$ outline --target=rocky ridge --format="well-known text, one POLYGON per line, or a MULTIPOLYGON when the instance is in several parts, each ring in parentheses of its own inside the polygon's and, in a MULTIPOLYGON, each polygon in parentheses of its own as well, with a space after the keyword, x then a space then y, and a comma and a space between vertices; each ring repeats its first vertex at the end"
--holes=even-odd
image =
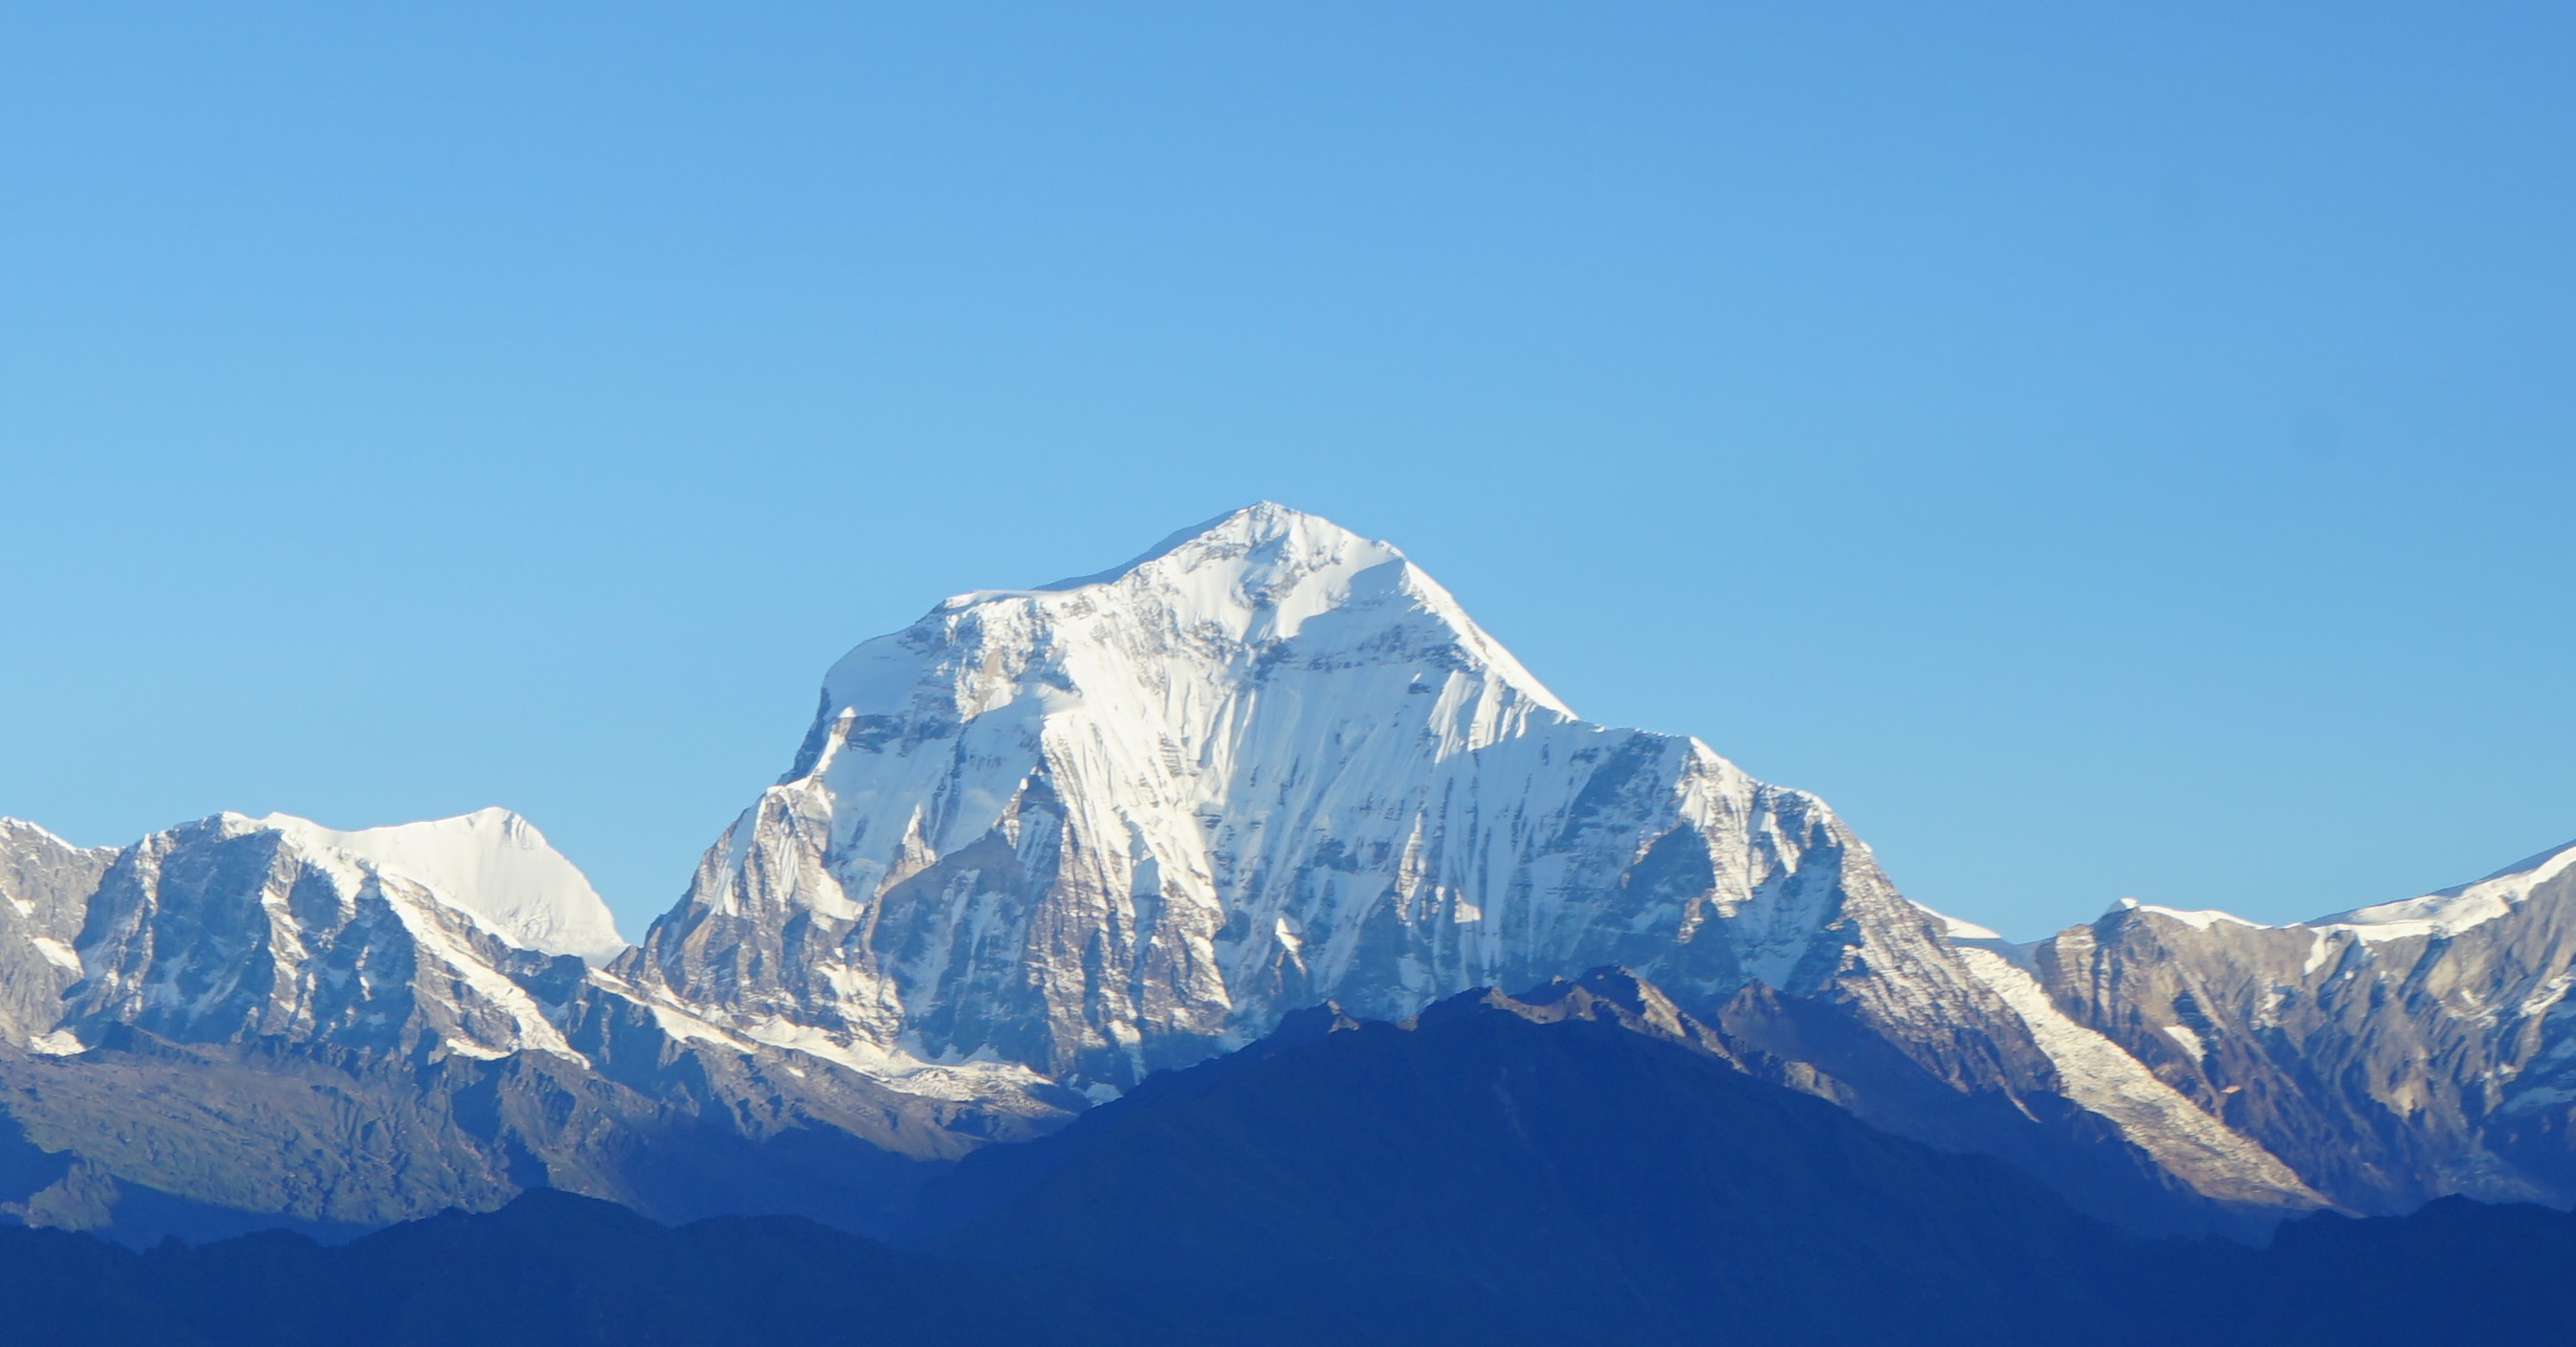
POLYGON ((2266 926, 2219 913, 2126 905, 2025 949, 2020 957, 2067 1016, 2099 1033, 2206 1114, 2262 1144, 2337 1204, 2368 1213, 2402 1212, 2440 1196, 2576 1205, 2576 1140, 2569 1127, 2576 1099, 2576 951, 2576 844, 2541 854, 2468 886, 2285 926, 2266 926))
POLYGON ((675 1218, 732 1210, 741 1202, 865 1226, 921 1168, 997 1137, 1023 1135, 1081 1101, 1027 1076, 1028 1089, 988 1072, 975 1091, 896 1088, 800 1051, 740 1039, 684 1010, 626 994, 614 976, 588 967, 614 925, 579 873, 516 815, 485 813, 347 835, 288 817, 213 816, 116 849, 78 849, 25 824, 0 829, 0 1211, 28 1223, 103 1229, 137 1239, 210 1236, 279 1221, 320 1233, 361 1229, 454 1206, 488 1208, 531 1186, 571 1187, 675 1218))
POLYGON ((78 849, 29 824, 0 825, 0 1213, 149 1237, 283 1217, 318 1230, 354 1228, 552 1184, 678 1218, 722 1210, 800 1211, 866 1230, 931 1168, 1267 1034, 1286 1014, 1328 999, 1367 1019, 1398 1020, 1455 995, 1626 968, 1655 1001, 1742 1072, 1831 1100, 1884 1131, 2015 1161, 2090 1212, 2148 1229, 2240 1228, 2321 1206, 2397 1211, 2443 1193, 2574 1201, 2570 849, 2459 890, 2284 929, 2142 907, 2024 946, 1906 901, 1844 823, 1811 794, 1754 780, 1698 740, 1582 722, 1396 548, 1271 504, 1188 529, 1122 568, 1037 589, 964 593, 836 663, 793 764, 707 851, 684 898, 629 949, 576 869, 505 811, 357 832, 224 814, 113 849, 78 849))
MULTIPOLYGON (((1757 781, 1695 739, 1582 722, 1395 547, 1267 503, 1183 532, 1123 568, 1035 589, 964 593, 835 664, 796 761, 707 852, 689 892, 612 971, 762 1041, 820 1041, 856 1060, 1013 1063, 1102 1096, 1257 1038, 1289 1010, 1330 998, 1365 1016, 1397 1019, 1447 995, 1624 966, 1775 1048, 1809 1083, 1885 1127, 2050 1165, 2109 1205, 2137 1204, 2139 1182, 2272 1210, 2319 1202, 2287 1167, 2136 1069, 2080 1102, 2027 1013, 1948 938, 1945 920, 1903 899, 1850 829, 1813 795, 1757 781), (2108 1167, 2048 1152, 2117 1151, 2108 1167)), ((2040 1029, 2081 1033, 2052 1012, 2040 1029)))

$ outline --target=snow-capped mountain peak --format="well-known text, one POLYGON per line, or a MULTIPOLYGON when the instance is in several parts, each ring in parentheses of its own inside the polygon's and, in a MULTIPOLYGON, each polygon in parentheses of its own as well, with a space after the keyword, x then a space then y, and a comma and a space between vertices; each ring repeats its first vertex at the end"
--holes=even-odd
POLYGON ((974 591, 950 597, 907 631, 864 643, 835 665, 824 681, 824 715, 895 716, 928 709, 966 720, 1035 687, 1050 685, 1065 694, 1124 680, 1138 671, 1126 666, 1153 660, 1165 667, 1144 672, 1148 682, 1192 684, 1238 676, 1259 662, 1281 663, 1292 641, 1311 660, 1366 660, 1373 650, 1431 651, 1523 708, 1502 718, 1514 722, 1532 712, 1570 721, 1571 710, 1470 619, 1450 594, 1390 543, 1371 540, 1318 517, 1263 501, 1181 532, 1118 568, 1034 588, 974 591), (945 663, 936 657, 951 650, 964 657, 945 663))
POLYGON ((721 1001, 742 1033, 793 1023, 860 1050, 1018 1062, 1084 1084, 1117 1084, 1267 1031, 1274 1014, 1331 995, 1389 1017, 1474 985, 1518 985, 1610 963, 1635 966, 1693 995, 1725 996, 1750 979, 1815 992, 1863 959, 1919 970, 1886 1013, 1935 1015, 1949 998, 1991 999, 1935 946, 1930 920, 1897 899, 1860 844, 1813 796, 1756 782, 1692 738, 1584 724, 1399 550, 1313 516, 1264 502, 1185 531, 1117 569, 1037 588, 979 591, 947 599, 906 630, 859 645, 827 674, 820 710, 792 767, 709 851, 691 890, 619 972, 686 1002, 721 1001))
POLYGON ((243 822, 283 834, 304 847, 351 858, 368 868, 413 880, 448 905, 469 914, 479 926, 514 946, 548 954, 570 954, 598 964, 627 948, 606 905, 574 864, 551 847, 535 826, 514 812, 493 807, 454 817, 347 831, 330 829, 305 818, 279 813, 243 822))
POLYGON ((2456 889, 2289 927, 2131 902, 2045 941, 2019 942, 1904 900, 1857 837, 1814 795, 1757 781, 1693 738, 1581 722, 1398 548, 1267 502, 1184 531, 1118 568, 1049 585, 959 594, 837 662, 794 764, 705 853, 687 895, 630 949, 580 871, 507 810, 347 832, 288 815, 222 815, 98 850, 0 819, 0 1044, 64 1070, 160 1040, 209 1060, 300 1054, 462 1087, 507 1077, 550 1112, 571 1080, 595 1101, 610 1082, 757 1130, 839 1128, 941 1156, 1265 1034, 1283 1013, 1330 999, 1355 1015, 1396 1020, 1459 992, 1631 968, 1712 1027, 1742 1068, 1834 1099, 1889 1130, 2024 1160, 2103 1201, 2176 1181, 2247 1211, 2420 1199, 2443 1191, 2560 1201, 2576 1182, 2559 1140, 2576 1086, 2576 844, 2456 889))

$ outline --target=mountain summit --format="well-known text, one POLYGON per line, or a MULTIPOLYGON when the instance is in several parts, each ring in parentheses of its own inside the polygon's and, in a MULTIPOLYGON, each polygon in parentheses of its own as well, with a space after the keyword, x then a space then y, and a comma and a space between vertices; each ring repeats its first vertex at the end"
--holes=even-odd
MULTIPOLYGON (((1288 1011, 1331 998, 1362 1016, 1394 1019, 1473 987, 1528 986, 1618 964, 1710 1012, 1752 988, 1785 996, 1742 1009, 1842 1101, 1889 1123, 1938 1114, 1943 1142, 2008 1150, 2061 1095, 2060 1065, 2015 1003, 1947 940, 1945 920, 1903 899, 1843 822, 1812 794, 1757 781, 1695 739, 1582 722, 1398 549, 1282 506, 1260 503, 1180 534, 1120 569, 1040 588, 963 593, 836 663, 794 764, 709 849, 686 896, 614 970, 649 996, 695 1007, 732 1033, 892 1068, 916 1062, 1012 1065, 1102 1096, 1262 1036, 1288 1011), (1848 1075, 1815 1062, 1849 1055, 1848 1075)), ((2151 1172, 2257 1204, 2315 1202, 2288 1171, 2136 1070, 2101 1114, 2151 1172), (2178 1108, 2199 1130, 2179 1140, 2155 1124, 2178 1108)))
POLYGON ((793 1209, 867 1228, 939 1166, 1255 1040, 1319 1002, 1389 1023, 1479 989, 1544 987, 1624 968, 1638 1024, 1678 1023, 1725 1068, 1827 1100, 1884 1132, 2012 1161, 2089 1212, 2143 1230, 2259 1230, 2289 1211, 2400 1211, 2442 1193, 2576 1201, 2576 852, 2552 853, 2463 888, 2286 928, 2138 906, 2025 946, 1906 901, 1847 826, 1815 795, 1755 780, 1696 739, 1584 722, 1393 545, 1266 502, 1189 529, 1115 570, 1035 588, 962 593, 836 662, 789 767, 707 849, 683 898, 629 948, 576 868, 505 810, 347 833, 286 816, 219 815, 114 849, 78 849, 34 826, 0 821, 0 1219, 191 1236, 277 1216, 347 1228, 553 1185, 628 1201, 658 1216, 793 1209))
POLYGON ((309 848, 343 854, 361 866, 407 877, 476 919, 479 925, 516 947, 549 954, 572 954, 592 963, 603 963, 628 947, 606 905, 577 868, 551 846, 535 826, 516 813, 495 807, 452 818, 342 832, 285 814, 271 814, 255 823, 295 838, 309 848))
POLYGON ((1695 740, 1582 723, 1397 549, 1281 506, 1261 503, 1182 534, 1118 570, 1042 588, 953 596, 905 631, 859 645, 827 674, 818 714, 790 770, 709 849, 688 895, 620 969, 689 1002, 724 1001, 748 1022, 777 1018, 884 1052, 1015 1061, 1047 1073, 1118 1086, 1261 1035, 1283 1011, 1332 996, 1369 1014, 1398 1015, 1470 986, 1523 984, 1616 962, 1649 970, 1665 983, 1721 998, 1750 979, 1812 992, 1865 964, 1912 968, 1925 995, 1976 998, 1979 984, 1948 966, 1924 914, 1899 900, 1858 843, 1814 796, 1757 783, 1695 740))

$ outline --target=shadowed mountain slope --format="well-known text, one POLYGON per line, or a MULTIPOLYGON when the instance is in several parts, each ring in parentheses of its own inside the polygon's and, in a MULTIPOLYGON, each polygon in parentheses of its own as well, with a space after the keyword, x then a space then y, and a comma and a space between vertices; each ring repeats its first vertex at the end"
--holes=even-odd
POLYGON ((2447 1200, 2407 1218, 2296 1222, 2272 1248, 2136 1239, 2078 1216, 2010 1167, 1877 1134, 1829 1104, 1744 1076, 1656 1003, 1570 987, 1550 999, 1460 998, 1404 1027, 1316 1012, 1241 1054, 1163 1077, 1044 1142, 987 1151, 933 1187, 944 1224, 916 1249, 897 1249, 790 1217, 722 1218, 671 1229, 594 1199, 536 1191, 491 1214, 437 1216, 329 1248, 284 1232, 137 1253, 63 1231, 0 1231, 0 1296, 15 1336, 117 1347, 400 1347, 448 1343, 815 1344, 1392 1344, 1617 1340, 1626 1343, 2300 1344, 2544 1341, 2576 1312, 2576 1216, 2447 1200))

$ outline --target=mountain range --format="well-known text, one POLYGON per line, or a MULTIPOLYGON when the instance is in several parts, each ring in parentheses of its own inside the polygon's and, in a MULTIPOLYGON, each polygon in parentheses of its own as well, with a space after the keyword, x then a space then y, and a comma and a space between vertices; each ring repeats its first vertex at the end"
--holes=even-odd
POLYGON ((606 1198, 662 1220, 787 1213, 873 1236, 910 1236, 973 1205, 974 1177, 1049 1153, 1119 1107, 1318 1013, 1432 1039, 1439 1008, 1503 992, 1587 1005, 1584 1032, 1652 1038, 1767 1099, 2023 1178, 2078 1219, 2150 1234, 2260 1234, 2307 1213, 2400 1214, 2441 1198, 2576 1205, 2576 845, 2456 889, 2286 926, 2138 905, 2026 945, 1909 902, 1848 827, 1813 794, 1756 781, 1699 740, 1583 722, 1396 548, 1268 503, 1184 531, 1120 568, 1035 589, 962 593, 836 663, 786 772, 715 839, 678 902, 630 947, 575 867, 507 812, 340 833, 288 816, 214 815, 117 848, 78 848, 29 823, 0 826, 0 1213, 137 1242, 284 1227, 328 1238, 548 1188, 606 1198))
POLYGON ((1332 1005, 1292 1013, 1272 1036, 1202 1065, 1163 1073, 1039 1141, 986 1148, 925 1186, 894 1245, 787 1217, 718 1217, 671 1228, 595 1199, 537 1189, 488 1214, 449 1212, 331 1246, 279 1231, 137 1252, 54 1230, 0 1230, 0 1299, 20 1337, 165 1347, 607 1342, 710 1346, 780 1342, 1263 1344, 1579 1341, 1818 1344, 2346 1344, 2550 1341, 2576 1309, 2576 1215, 2446 1198, 2403 1218, 2303 1217, 2260 1250, 2223 1240, 2144 1239, 2080 1215, 2011 1165, 1897 1139, 1810 1095, 1752 1078, 1714 1049, 1714 1035, 1629 976, 1605 974, 1516 996, 1462 994, 1401 1022, 1356 1020, 1332 1005))

